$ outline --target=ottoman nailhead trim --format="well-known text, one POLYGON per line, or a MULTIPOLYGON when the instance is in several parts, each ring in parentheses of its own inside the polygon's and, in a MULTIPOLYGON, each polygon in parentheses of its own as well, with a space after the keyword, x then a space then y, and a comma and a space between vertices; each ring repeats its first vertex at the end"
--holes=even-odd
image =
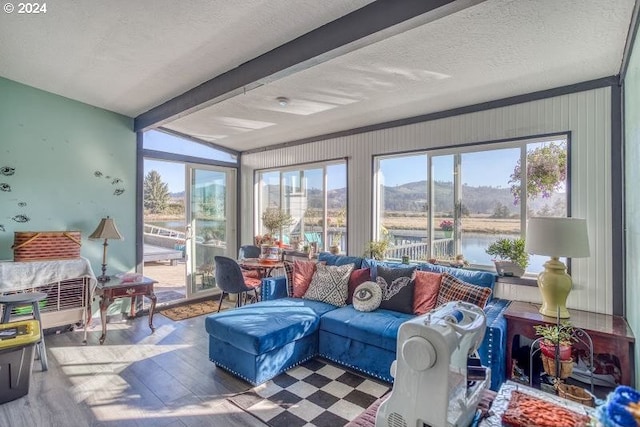
MULTIPOLYGON (((255 386, 256 385, 261 384, 248 378, 225 365, 224 365, 211 359, 210 360, 215 365, 241 378, 247 382, 255 386)), ((286 371, 307 361, 316 357, 318 355, 314 354, 303 359, 293 364, 288 366, 277 372, 270 378, 264 381, 265 382, 281 373, 286 371)))
POLYGON ((257 383, 253 381, 241 374, 232 369, 227 366, 215 361, 212 359, 209 360, 214 363, 214 365, 224 369, 225 370, 239 377, 253 385, 257 385, 257 383))

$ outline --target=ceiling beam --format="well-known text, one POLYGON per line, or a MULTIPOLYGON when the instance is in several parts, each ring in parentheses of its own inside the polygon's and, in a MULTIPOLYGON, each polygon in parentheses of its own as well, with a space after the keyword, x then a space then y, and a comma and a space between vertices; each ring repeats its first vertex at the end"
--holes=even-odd
POLYGON ((276 80, 400 33, 438 19, 479 3, 485 0, 377 0, 364 7, 317 28, 264 54, 248 61, 195 87, 180 95, 136 117, 134 123, 134 131, 144 131, 161 125, 276 80))

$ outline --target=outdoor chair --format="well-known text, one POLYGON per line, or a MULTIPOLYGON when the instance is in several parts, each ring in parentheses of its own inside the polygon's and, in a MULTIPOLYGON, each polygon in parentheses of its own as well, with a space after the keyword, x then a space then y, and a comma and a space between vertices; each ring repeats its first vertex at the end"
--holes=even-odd
POLYGON ((310 244, 313 243, 317 243, 317 244, 320 248, 322 244, 322 237, 320 233, 316 232, 306 232, 304 233, 305 239, 305 241, 310 244))
POLYGON ((253 291, 256 301, 258 301, 258 288, 261 284, 261 280, 253 278, 249 278, 244 276, 240 267, 234 259, 222 256, 214 256, 215 266, 215 277, 217 286, 222 290, 219 301, 218 312, 220 311, 223 299, 226 294, 237 294, 236 307, 242 306, 242 299, 244 296, 246 304, 247 293, 253 291))

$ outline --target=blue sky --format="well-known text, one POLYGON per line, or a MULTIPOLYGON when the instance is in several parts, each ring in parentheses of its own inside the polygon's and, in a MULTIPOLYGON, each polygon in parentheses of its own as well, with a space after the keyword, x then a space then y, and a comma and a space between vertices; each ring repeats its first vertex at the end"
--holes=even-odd
MULTIPOLYGON (((507 149, 463 154, 462 160, 463 183, 469 183, 474 186, 501 186, 505 188, 519 156, 519 149, 507 149)), ((394 186, 428 179, 425 175, 426 163, 426 155, 418 155, 410 157, 383 159, 382 169, 385 185, 394 186)), ((433 158, 434 177, 436 181, 453 181, 453 164, 451 155, 433 158)))
MULTIPOLYGON (((505 149, 462 154, 462 183, 475 186, 508 187, 509 178, 519 157, 519 148, 505 149)), ((426 165, 426 154, 397 158, 388 158, 383 160, 381 166, 385 185, 394 186, 428 179, 425 175, 426 165)), ((180 138, 157 131, 145 132, 145 148, 174 152, 229 161, 234 161, 233 156, 199 144, 190 142, 180 138), (180 144, 177 151, 176 144, 180 144)), ((184 191, 185 169, 182 164, 164 161, 145 160, 145 174, 152 170, 158 171, 172 193, 184 191)), ((452 155, 432 157, 435 181, 453 181, 452 168, 452 155)), ((343 188, 346 184, 346 168, 342 165, 330 165, 328 171, 328 189, 343 188)), ((321 188, 321 175, 317 169, 307 174, 307 183, 310 188, 321 188)))

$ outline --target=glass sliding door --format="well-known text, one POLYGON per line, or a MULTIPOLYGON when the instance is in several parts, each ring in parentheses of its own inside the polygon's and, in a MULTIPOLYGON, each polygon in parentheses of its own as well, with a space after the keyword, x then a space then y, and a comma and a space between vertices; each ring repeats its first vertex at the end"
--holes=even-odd
POLYGON ((153 278, 158 281, 155 291, 159 303, 168 303, 180 301, 186 297, 186 289, 185 282, 186 274, 185 251, 186 218, 185 199, 185 163, 150 159, 144 158, 143 200, 143 274, 153 278))
POLYGON ((236 199, 235 195, 236 181, 236 169, 216 167, 189 166, 187 171, 188 181, 188 219, 187 231, 188 245, 188 269, 189 285, 188 292, 189 296, 212 293, 218 290, 215 281, 215 266, 214 257, 220 255, 235 258, 237 250, 236 225, 236 199))

